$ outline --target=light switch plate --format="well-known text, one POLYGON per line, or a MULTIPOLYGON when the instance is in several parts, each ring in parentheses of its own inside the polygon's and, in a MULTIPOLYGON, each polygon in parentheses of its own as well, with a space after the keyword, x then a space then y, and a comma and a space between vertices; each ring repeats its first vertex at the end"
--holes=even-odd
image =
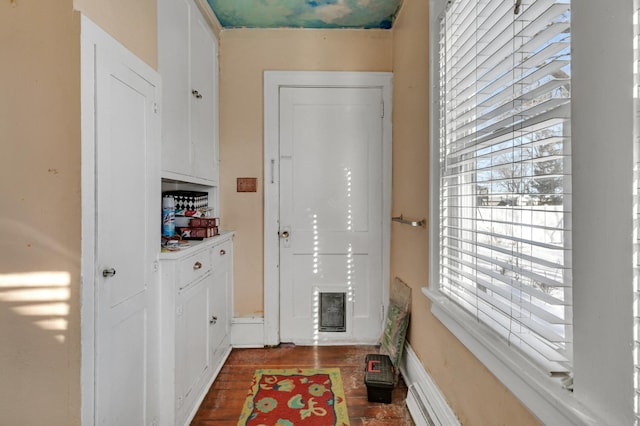
POLYGON ((238 177, 237 180, 237 192, 257 192, 257 178, 245 177, 238 177))

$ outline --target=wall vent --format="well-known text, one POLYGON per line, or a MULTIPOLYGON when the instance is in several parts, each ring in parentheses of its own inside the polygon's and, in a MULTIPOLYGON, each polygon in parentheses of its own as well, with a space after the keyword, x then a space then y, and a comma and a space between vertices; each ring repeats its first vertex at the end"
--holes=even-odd
POLYGON ((406 402, 410 413, 416 425, 417 426, 436 426, 435 422, 432 419, 430 413, 433 409, 429 410, 425 404, 427 400, 426 398, 416 384, 411 384, 408 389, 406 402))

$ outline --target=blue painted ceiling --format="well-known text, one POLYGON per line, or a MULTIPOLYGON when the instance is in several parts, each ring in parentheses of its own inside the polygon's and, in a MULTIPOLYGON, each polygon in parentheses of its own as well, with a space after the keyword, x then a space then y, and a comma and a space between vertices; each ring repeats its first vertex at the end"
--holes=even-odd
POLYGON ((392 27, 394 19, 401 5, 402 0, 207 0, 223 28, 347 28, 388 29, 392 27))

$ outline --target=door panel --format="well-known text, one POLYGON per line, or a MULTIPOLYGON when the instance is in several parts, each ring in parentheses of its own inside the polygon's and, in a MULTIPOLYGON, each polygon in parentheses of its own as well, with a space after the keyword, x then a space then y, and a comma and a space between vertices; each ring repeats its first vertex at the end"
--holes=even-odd
POLYGON ((110 93, 110 102, 118 107, 110 110, 106 129, 102 129, 110 142, 120 141, 99 147, 100 161, 97 170, 101 178, 105 178, 105 184, 100 186, 99 199, 98 218, 105 231, 99 240, 104 250, 100 254, 105 262, 118 266, 116 274, 107 281, 111 308, 146 291, 145 270, 140 266, 145 264, 146 255, 144 233, 138 220, 132 220, 132 212, 145 211, 146 167, 141 167, 140 160, 145 158, 146 154, 144 119, 146 98, 144 93, 139 92, 136 88, 135 76, 127 75, 126 70, 121 70, 118 74, 111 74, 107 89, 110 93), (119 231, 108 233, 109 229, 119 231), (127 236, 125 245, 123 236, 127 236))
POLYGON ((280 88, 280 230, 289 232, 289 238, 280 238, 280 331, 282 340, 300 343, 326 343, 376 340, 380 333, 382 293, 382 131, 381 90, 377 88, 280 88), (343 332, 318 332, 318 297, 319 292, 342 292, 347 294, 347 330, 343 332))
POLYGON ((96 282, 96 423, 101 425, 124 424, 149 424, 157 415, 157 385, 158 375, 157 352, 157 237, 160 227, 159 214, 159 161, 158 154, 159 119, 155 111, 156 87, 125 64, 121 57, 98 46, 96 53, 96 282), (103 276, 103 271, 113 269, 115 275, 103 276))
POLYGON ((131 353, 144 354, 147 344, 146 333, 147 325, 147 310, 142 307, 138 309, 125 309, 126 313, 113 315, 120 321, 112 323, 112 329, 110 345, 110 358, 106 360, 113 375, 111 379, 113 386, 110 393, 111 399, 110 403, 114 410, 110 414, 114 424, 145 424, 146 389, 144 376, 147 370, 143 359, 137 358, 133 364, 129 358, 131 353))
POLYGON ((192 159, 195 175, 212 180, 216 178, 217 166, 217 155, 214 138, 218 118, 216 114, 216 99, 215 84, 217 73, 215 58, 217 54, 215 40, 207 23, 201 18, 198 9, 193 7, 191 13, 191 64, 190 68, 192 85, 191 90, 198 90, 199 96, 191 96, 191 117, 192 159))
MULTIPOLYGON (((185 340, 179 343, 179 356, 177 360, 180 371, 179 396, 184 397, 185 403, 196 396, 190 394, 195 390, 199 390, 206 372, 210 369, 210 342, 209 331, 211 276, 208 276, 199 282, 190 286, 179 295, 181 313, 179 317, 180 336, 185 340)), ((187 408, 191 404, 186 404, 187 408)))
POLYGON ((158 50, 158 67, 162 73, 162 78, 170 84, 163 85, 163 116, 162 137, 164 142, 162 146, 162 169, 168 171, 187 175, 191 174, 191 162, 192 150, 189 144, 190 127, 189 108, 193 98, 191 91, 189 74, 190 70, 190 46, 188 29, 192 18, 192 2, 188 0, 163 1, 158 8, 158 25, 163 29, 158 34, 158 46, 163 47, 158 50))

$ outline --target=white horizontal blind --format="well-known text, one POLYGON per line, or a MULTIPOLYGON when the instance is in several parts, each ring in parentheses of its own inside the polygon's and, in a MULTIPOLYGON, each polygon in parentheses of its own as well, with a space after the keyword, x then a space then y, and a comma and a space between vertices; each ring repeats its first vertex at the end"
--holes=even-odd
POLYGON ((640 284, 639 280, 640 270, 640 258, 639 254, 640 246, 640 236, 638 229, 640 222, 640 118, 640 21, 640 0, 634 0, 634 14, 633 18, 634 32, 634 38, 633 42, 634 50, 634 60, 633 64, 634 82, 633 92, 634 104, 634 180, 633 188, 634 192, 634 237, 635 245, 633 253, 633 258, 635 269, 633 280, 635 298, 634 303, 634 351, 633 355, 634 361, 634 386, 635 390, 634 401, 634 409, 636 417, 635 424, 640 425, 640 284))
POLYGON ((570 97, 570 4, 568 0, 522 0, 515 9, 513 0, 453 0, 441 20, 439 47, 440 75, 440 218, 439 265, 440 291, 527 354, 550 373, 565 374, 571 372, 572 356, 571 260, 570 97))

